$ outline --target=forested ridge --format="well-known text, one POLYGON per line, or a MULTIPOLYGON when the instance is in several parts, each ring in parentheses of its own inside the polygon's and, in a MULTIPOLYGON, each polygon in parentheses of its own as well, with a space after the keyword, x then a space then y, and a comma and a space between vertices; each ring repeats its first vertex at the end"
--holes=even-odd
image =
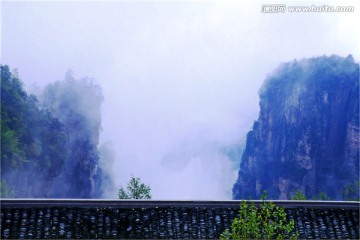
POLYGON ((67 74, 64 80, 49 84, 42 92, 39 100, 36 96, 25 91, 23 85, 16 72, 11 72, 8 66, 2 65, 1 71, 1 197, 13 197, 38 198, 42 197, 67 198, 99 198, 102 193, 102 178, 104 174, 99 163, 99 133, 101 125, 100 107, 103 100, 101 89, 94 81, 87 79, 75 80, 71 74, 67 74))

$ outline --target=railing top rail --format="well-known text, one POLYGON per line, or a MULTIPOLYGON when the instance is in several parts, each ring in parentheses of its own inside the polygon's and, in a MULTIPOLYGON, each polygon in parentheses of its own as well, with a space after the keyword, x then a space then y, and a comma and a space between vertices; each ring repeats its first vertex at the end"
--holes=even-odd
MULTIPOLYGON (((43 207, 77 207, 84 208, 95 207, 106 208, 110 207, 115 208, 142 208, 165 207, 199 207, 222 208, 238 208, 242 200, 229 200, 225 201, 211 200, 213 201, 205 200, 119 200, 85 199, 0 199, 1 208, 20 208, 43 207)), ((360 202, 356 201, 312 201, 304 200, 266 200, 266 201, 275 203, 277 205, 286 208, 333 208, 356 209, 360 209, 360 202)), ((260 200, 254 200, 255 205, 259 205, 264 202, 260 200)))

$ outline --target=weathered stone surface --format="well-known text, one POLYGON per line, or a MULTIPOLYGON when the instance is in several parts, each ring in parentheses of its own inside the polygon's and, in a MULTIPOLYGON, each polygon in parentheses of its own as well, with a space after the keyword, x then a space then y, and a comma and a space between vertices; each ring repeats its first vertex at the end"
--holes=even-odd
POLYGON ((334 56, 300 60, 281 65, 277 71, 267 78, 260 92, 260 116, 247 136, 246 148, 243 155, 237 180, 233 188, 233 199, 259 199, 264 189, 268 191, 269 199, 283 199, 296 190, 302 190, 308 198, 313 198, 321 191, 326 193, 330 198, 338 200, 347 198, 342 191, 347 184, 354 184, 359 178, 359 66, 351 56, 344 58, 334 56))

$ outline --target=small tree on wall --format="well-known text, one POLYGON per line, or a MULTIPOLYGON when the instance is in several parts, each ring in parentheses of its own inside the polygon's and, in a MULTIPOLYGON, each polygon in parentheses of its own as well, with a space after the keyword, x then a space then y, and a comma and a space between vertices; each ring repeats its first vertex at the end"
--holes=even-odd
POLYGON ((118 194, 119 199, 151 199, 151 190, 149 185, 145 185, 145 184, 141 182, 140 178, 139 178, 132 176, 130 181, 127 185, 126 190, 122 187, 120 187, 118 194))
POLYGON ((224 240, 231 239, 298 239, 298 234, 295 230, 295 225, 294 220, 288 221, 284 208, 278 207, 274 203, 265 201, 267 198, 266 190, 261 197, 264 201, 257 209, 253 201, 248 204, 243 200, 240 205, 239 217, 237 217, 233 220, 230 231, 226 230, 221 234, 220 239, 224 240))

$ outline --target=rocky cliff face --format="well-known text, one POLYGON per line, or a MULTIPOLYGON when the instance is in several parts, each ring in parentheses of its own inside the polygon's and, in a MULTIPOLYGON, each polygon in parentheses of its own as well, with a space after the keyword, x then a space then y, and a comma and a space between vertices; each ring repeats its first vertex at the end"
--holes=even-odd
POLYGON ((98 149, 99 139, 99 132, 101 128, 101 105, 103 98, 100 87, 89 79, 75 80, 70 73, 64 81, 58 81, 48 86, 44 91, 43 98, 44 106, 52 112, 62 123, 65 134, 66 144, 65 143, 66 154, 63 165, 59 170, 60 172, 57 177, 52 180, 50 190, 47 197, 58 198, 99 198, 102 193, 102 184, 101 180, 104 175, 99 163, 99 153, 98 149))
POLYGON ((321 191, 326 193, 330 197, 336 199, 343 199, 342 190, 346 185, 355 183, 359 177, 359 66, 351 56, 344 58, 336 56, 306 59, 281 65, 265 82, 260 91, 260 116, 247 136, 246 148, 242 157, 238 178, 233 188, 233 199, 249 198, 258 199, 265 188, 268 192, 271 199, 285 199, 296 190, 301 190, 307 197, 312 198, 321 191))

